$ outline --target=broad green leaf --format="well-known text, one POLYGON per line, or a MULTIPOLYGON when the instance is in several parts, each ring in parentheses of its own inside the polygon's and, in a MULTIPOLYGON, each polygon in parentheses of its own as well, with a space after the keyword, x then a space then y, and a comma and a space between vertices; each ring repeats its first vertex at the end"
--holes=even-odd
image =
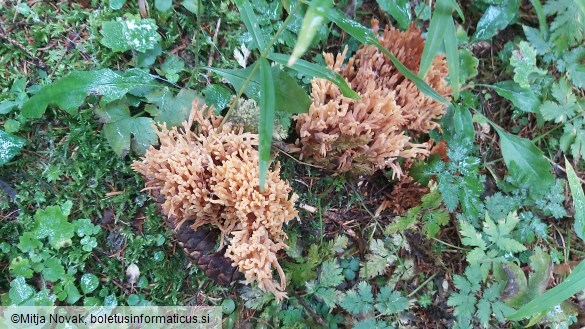
POLYGON ((131 148, 137 155, 143 155, 148 147, 157 142, 157 136, 153 129, 154 120, 147 117, 133 117, 126 103, 122 101, 114 102, 96 110, 96 113, 100 119, 100 121, 105 123, 103 127, 103 132, 114 152, 120 156, 125 156, 131 148))
POLYGON ((172 0, 155 0, 155 4, 154 2, 155 7, 158 11, 165 12, 172 8, 172 0))
POLYGON ((0 114, 7 114, 11 112, 11 111, 19 106, 20 102, 8 100, 6 100, 1 102, 0 103, 0 114))
POLYGON ((48 238, 50 245, 55 249, 61 249, 59 248, 70 246, 72 242, 72 238, 74 235, 74 225, 68 221, 67 216, 59 206, 50 206, 45 209, 41 209, 37 210, 34 216, 35 226, 33 233, 37 239, 41 239, 48 238))
POLYGON ((67 294, 67 300, 66 298, 67 303, 72 305, 73 304, 78 301, 81 297, 81 295, 79 291, 75 285, 73 281, 69 281, 64 284, 64 289, 67 294))
POLYGON ((490 39, 510 24, 515 19, 519 9, 520 1, 518 0, 506 0, 500 5, 491 5, 484 13, 477 25, 475 34, 471 37, 475 40, 486 40, 490 39))
POLYGON ((32 270, 30 261, 28 258, 24 258, 19 256, 12 259, 8 268, 11 275, 14 276, 21 276, 25 278, 32 278, 34 274, 33 270, 32 270))
POLYGON ((444 131, 444 137, 446 140, 450 140, 456 136, 459 136, 456 138, 464 138, 468 139, 472 141, 475 139, 475 132, 473 124, 473 120, 470 111, 466 108, 462 106, 457 105, 453 105, 448 108, 446 113, 442 120, 442 124, 441 125, 444 131))
MULTIPOLYGON (((299 58, 290 68, 302 74, 314 77, 325 79, 334 83, 338 86, 343 95, 350 98, 359 100, 360 98, 359 94, 352 90, 343 77, 339 74, 321 65, 314 64, 299 58)), ((274 53, 270 53, 267 58, 284 65, 288 65, 289 56, 285 54, 274 53)))
POLYGON ((20 137, 12 135, 0 129, 0 166, 5 164, 17 155, 25 144, 26 140, 20 137))
POLYGON ((574 219, 575 219, 574 226, 576 235, 581 239, 585 241, 585 197, 582 185, 572 166, 570 162, 565 158, 565 163, 567 178, 573 199, 573 202, 575 210, 574 219))
POLYGON ((205 97, 205 102, 210 105, 213 105, 216 114, 220 114, 223 109, 228 106, 232 96, 232 92, 228 89, 220 85, 216 84, 209 84, 202 92, 205 97))
POLYGON ((46 85, 37 93, 29 99, 23 104, 22 111, 23 116, 27 118, 40 118, 50 104, 54 104, 71 114, 77 113, 77 109, 83 102, 88 95, 99 95, 103 96, 102 100, 105 104, 121 98, 127 93, 140 87, 145 88, 152 88, 160 86, 149 73, 139 69, 131 69, 125 72, 118 72, 107 69, 92 71, 84 71, 74 72, 50 84, 46 85))
MULTIPOLYGON (((554 177, 551 172, 552 167, 544 156, 542 151, 534 145, 531 141, 506 132, 500 127, 489 121, 500 137, 500 146, 504 160, 509 169, 515 164, 520 180, 524 180, 533 187, 538 188, 550 186, 554 181, 554 177)), ((511 169, 511 174, 515 171, 511 169)))
MULTIPOLYGON (((418 76, 422 78, 425 76, 431 66, 432 62, 444 40, 450 37, 446 35, 448 26, 453 25, 453 31, 449 31, 450 33, 454 33, 454 26, 451 14, 453 8, 449 0, 438 0, 436 3, 435 9, 432 15, 426 38, 425 44, 419 68, 418 76)), ((456 60, 453 65, 459 63, 456 60)), ((454 41, 456 45, 456 37, 454 41)))
POLYGON ((242 22, 245 24, 247 30, 251 35, 253 40, 256 44, 259 50, 261 51, 265 50, 266 46, 268 43, 268 36, 264 34, 259 25, 258 20, 249 1, 245 0, 234 0, 235 3, 240 13, 242 22))
POLYGON ((458 44, 455 26, 452 17, 449 17, 446 23, 447 25, 445 30, 444 43, 445 52, 448 66, 448 73, 450 82, 453 92, 453 96, 456 101, 459 97, 460 75, 459 71, 460 65, 459 55, 458 44))
POLYGON ((48 259, 43 262, 44 269, 42 271, 43 278, 48 281, 55 282, 60 279, 65 275, 65 270, 59 259, 53 257, 48 259))
POLYGON ((10 282, 10 288, 9 292, 10 302, 14 305, 19 305, 34 296, 34 291, 35 291, 33 287, 27 284, 25 278, 20 276, 10 282))
POLYGON ((503 97, 512 102, 513 105, 518 109, 525 112, 535 112, 540 106, 540 102, 537 96, 530 89, 521 87, 517 84, 512 81, 503 81, 490 86, 499 95, 503 97))
POLYGON ((304 54, 311 44, 318 30, 324 24, 326 12, 333 6, 333 0, 314 0, 309 3, 308 11, 306 11, 301 28, 298 34, 298 38, 293 49, 287 65, 291 66, 304 54))
POLYGON ((412 16, 410 8, 410 1, 406 0, 376 0, 381 9, 387 13, 397 21, 399 27, 404 30, 407 29, 412 19, 412 16))
POLYGON ((259 180, 260 192, 264 192, 266 178, 270 161, 270 154, 272 142, 272 132, 274 127, 275 105, 275 93, 273 76, 268 61, 264 58, 260 58, 261 93, 260 102, 259 142, 258 148, 259 154, 259 180))
POLYGON ((121 9, 124 4, 125 4, 126 0, 110 0, 109 3, 110 8, 116 10, 121 9))
POLYGON ((561 303, 575 294, 585 289, 585 263, 583 260, 563 282, 527 303, 514 313, 507 316, 508 320, 519 320, 539 313, 548 311, 561 303))
POLYGON ((103 22, 100 33, 103 37, 100 43, 116 52, 121 52, 132 49, 141 52, 152 49, 161 41, 161 37, 157 31, 158 27, 153 19, 142 19, 128 18, 127 20, 109 21, 103 22))
POLYGON ((381 44, 371 30, 366 28, 357 22, 346 17, 335 9, 330 9, 328 12, 327 17, 343 30, 362 43, 375 46, 391 60, 394 65, 403 76, 413 82, 419 89, 424 94, 438 101, 447 105, 450 104, 444 98, 424 81, 411 71, 403 64, 387 49, 383 46, 381 44))
POLYGON ((86 273, 81 277, 80 282, 80 286, 84 294, 88 294, 94 291, 99 285, 99 280, 96 275, 90 273, 86 273))
POLYGON ((471 224, 466 221, 462 221, 460 224, 460 232, 463 237, 462 237, 461 241, 464 245, 468 246, 472 246, 480 248, 481 250, 485 250, 487 247, 486 243, 483 239, 481 235, 471 224))
POLYGON ((199 11, 198 12, 199 6, 199 0, 183 0, 181 3, 182 6, 193 14, 198 15, 199 11))
MULTIPOLYGON (((289 76, 278 67, 271 67, 272 77, 275 82, 275 106, 278 111, 292 113, 304 113, 308 111, 311 101, 306 92, 298 84, 295 79, 289 76)), ((220 75, 230 82, 236 91, 240 90, 253 70, 254 64, 249 67, 244 69, 222 69, 209 67, 208 69, 220 75)), ((261 95, 261 73, 257 71, 245 88, 244 93, 247 96, 259 102, 261 95)))
POLYGON ((147 100, 151 103, 157 105, 157 110, 149 112, 153 117, 156 122, 165 123, 170 126, 177 126, 188 119, 190 113, 191 113, 193 101, 198 100, 199 96, 198 93, 190 89, 181 89, 176 96, 166 87, 146 95, 147 100))

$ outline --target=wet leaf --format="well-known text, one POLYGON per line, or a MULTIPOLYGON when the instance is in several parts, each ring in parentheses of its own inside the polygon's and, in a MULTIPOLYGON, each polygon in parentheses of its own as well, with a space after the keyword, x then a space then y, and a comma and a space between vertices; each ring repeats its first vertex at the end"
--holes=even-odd
POLYGON ((155 0, 155 4, 154 2, 155 7, 158 11, 165 12, 172 8, 172 0, 155 0))
POLYGON ((211 84, 206 87, 203 91, 205 98, 205 102, 210 105, 214 106, 215 113, 220 114, 223 109, 228 106, 232 96, 232 92, 228 89, 220 85, 216 84, 211 84))
POLYGON ((103 37, 101 43, 115 52, 121 52, 129 50, 135 50, 141 52, 154 48, 156 44, 160 43, 161 37, 157 31, 158 27, 154 19, 141 19, 129 18, 125 20, 111 21, 103 22, 100 33, 103 37))
POLYGON ((77 109, 83 102, 88 95, 99 95, 103 96, 102 101, 106 103, 119 99, 129 92, 140 87, 145 88, 152 88, 160 86, 148 72, 138 69, 131 69, 125 72, 118 72, 107 69, 102 70, 79 72, 74 72, 48 85, 43 86, 43 88, 23 104, 22 111, 23 116, 27 118, 40 118, 48 106, 53 104, 66 111, 71 114, 77 113, 77 109))
POLYGON ((187 120, 191 111, 193 101, 199 100, 199 95, 196 91, 189 89, 181 89, 175 97, 169 88, 165 87, 146 95, 147 100, 151 103, 157 105, 157 110, 149 112, 153 117, 156 122, 163 123, 163 122, 170 126, 176 126, 187 120))
POLYGON ((110 8, 116 10, 121 9, 124 4, 125 4, 126 0, 110 0, 109 3, 110 8))
POLYGON ((148 147, 157 142, 157 136, 153 130, 154 120, 146 117, 135 117, 131 116, 128 106, 124 101, 116 101, 96 110, 96 113, 102 122, 104 122, 103 132, 114 152, 120 156, 125 156, 131 148, 137 155, 143 155, 148 147))
POLYGON ((540 102, 538 98, 530 89, 521 87, 517 84, 512 81, 504 81, 497 83, 491 87, 499 95, 503 97, 512 102, 513 105, 518 109, 525 112, 534 112, 541 106, 540 102))
POLYGON ((573 202, 575 210, 574 219, 575 219, 574 226, 576 235, 582 240, 585 241, 585 197, 582 185, 571 164, 570 164, 565 157, 565 162, 567 177, 569 184, 570 190, 573 198, 573 202))
MULTIPOLYGON (((451 36, 447 36, 447 27, 452 35, 454 32, 453 19, 451 15, 453 8, 449 0, 438 0, 432 15, 425 42, 425 44, 419 68, 418 76, 422 78, 425 76, 431 66, 432 62, 444 40, 451 36), (450 28, 452 24, 453 26, 452 32, 450 28)), ((455 45, 457 39, 455 37, 455 45)), ((450 66, 448 70, 452 70, 450 66)), ((453 63, 459 63, 457 61, 453 63)))
POLYGON ((257 46, 260 51, 264 50, 268 42, 268 36, 263 33, 258 22, 258 20, 249 1, 241 0, 234 0, 235 3, 241 15, 241 20, 245 25, 253 40, 257 46))
POLYGON ((25 144, 26 140, 20 137, 12 135, 0 129, 0 165, 4 165, 17 155, 25 144))
POLYGON ((446 23, 447 25, 445 30, 444 43, 445 52, 448 66, 448 74, 450 82, 453 92, 453 96, 456 101, 459 97, 460 79, 460 75, 459 71, 460 67, 460 63, 457 38, 455 26, 452 17, 449 18, 446 23))
POLYGON ((520 1, 518 0, 509 0, 504 2, 500 5, 492 5, 485 11, 477 25, 475 34, 473 36, 473 40, 486 40, 490 39, 510 24, 515 19, 519 9, 520 1))
POLYGON ((81 289, 84 294, 88 294, 94 291, 99 285, 99 280, 96 275, 90 273, 86 273, 81 277, 80 281, 80 285, 81 289))
POLYGON ((71 238, 74 236, 74 225, 68 221, 67 214, 65 214, 62 208, 58 206, 50 206, 45 209, 38 209, 34 216, 35 225, 33 233, 38 240, 48 238, 50 245, 55 249, 59 249, 65 247, 70 246, 72 242, 71 238))
POLYGON ((34 295, 34 291, 33 287, 27 284, 24 277, 20 276, 16 278, 11 282, 10 281, 10 286, 9 295, 11 303, 15 305, 20 305, 25 301, 29 299, 34 295))

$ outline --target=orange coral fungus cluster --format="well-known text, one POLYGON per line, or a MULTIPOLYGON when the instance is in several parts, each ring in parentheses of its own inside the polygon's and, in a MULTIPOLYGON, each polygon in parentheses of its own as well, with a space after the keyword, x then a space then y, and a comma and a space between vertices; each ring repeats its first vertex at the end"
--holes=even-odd
MULTIPOLYGON (((440 118, 444 113, 445 105, 422 94, 414 84, 403 76, 386 56, 374 46, 362 46, 344 67, 343 62, 347 49, 335 58, 332 54, 324 54, 328 67, 341 74, 355 91, 360 94, 361 100, 357 101, 343 96, 336 85, 326 80, 315 78, 312 82, 312 103, 308 113, 298 115, 296 127, 299 137, 297 143, 301 148, 301 156, 318 165, 339 172, 349 172, 355 175, 370 174, 379 169, 391 168, 398 178, 403 174, 400 167, 396 162, 397 158, 413 158, 419 156, 427 156, 430 148, 429 143, 414 144, 409 135, 425 133, 440 126, 432 120, 440 118)), ((413 72, 417 73, 424 46, 424 41, 419 30, 411 26, 408 31, 402 32, 393 28, 386 28, 378 40, 413 72)), ((445 80, 447 73, 447 64, 442 56, 436 56, 424 80, 443 96, 451 91, 445 80)), ((378 23, 374 21, 373 32, 378 33, 378 23)))
POLYGON ((297 198, 296 194, 289 195, 292 190, 288 183, 280 179, 278 164, 273 171, 269 171, 266 184, 267 190, 261 193, 258 186, 258 151, 254 148, 258 143, 257 134, 245 133, 228 123, 220 126, 221 118, 213 115, 213 110, 194 104, 189 120, 183 124, 182 129, 175 127, 169 130, 163 123, 157 131, 161 147, 150 147, 141 161, 134 162, 132 167, 146 178, 146 189, 158 189, 165 198, 162 208, 165 214, 177 218, 176 229, 185 221, 194 220, 193 229, 209 223, 221 229, 221 246, 226 239, 229 243, 226 254, 244 275, 248 284, 256 280, 261 289, 273 292, 278 301, 285 297, 285 277, 276 257, 277 252, 287 246, 282 242, 286 236, 282 229, 283 224, 298 216, 293 204, 297 198), (273 280, 273 268, 277 268, 280 278, 279 284, 273 280))

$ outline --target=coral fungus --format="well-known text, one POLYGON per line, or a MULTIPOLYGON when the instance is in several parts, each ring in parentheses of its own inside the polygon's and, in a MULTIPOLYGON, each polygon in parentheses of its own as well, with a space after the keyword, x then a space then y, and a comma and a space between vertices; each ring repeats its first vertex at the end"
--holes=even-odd
MULTIPOLYGON (((429 143, 416 144, 411 141, 411 137, 440 127, 433 120, 440 118, 444 112, 444 105, 422 94, 414 84, 403 76, 386 56, 374 46, 362 46, 344 67, 343 62, 347 49, 336 58, 331 54, 325 54, 325 59, 329 68, 341 74, 360 95, 362 99, 358 101, 343 96, 336 85, 326 80, 315 78, 312 82, 312 103, 308 113, 297 116, 296 128, 299 135, 297 143, 301 148, 301 156, 314 163, 332 171, 341 172, 349 172, 354 175, 370 174, 379 169, 391 168, 395 177, 399 177, 403 174, 396 160, 400 158, 427 157, 430 147, 429 143)), ((420 30, 411 27, 408 31, 401 32, 393 28, 386 28, 380 38, 380 42, 393 53, 412 71, 417 71, 424 45, 420 30)), ((441 94, 446 95, 450 90, 444 79, 447 74, 447 66, 443 57, 437 56, 424 80, 441 94)), ((378 33, 378 23, 374 20, 373 32, 378 33)))
POLYGON ((276 253, 287 246, 283 242, 286 236, 282 229, 283 224, 298 216, 293 204, 297 198, 288 184, 279 178, 279 166, 268 173, 267 184, 268 190, 261 193, 258 186, 258 154, 255 148, 258 142, 258 135, 242 132, 241 128, 230 123, 220 124, 221 118, 213 115, 213 110, 194 104, 189 120, 183 124, 182 129, 176 128, 168 129, 163 123, 157 132, 160 142, 160 148, 150 147, 142 160, 134 163, 132 167, 146 178, 146 189, 157 189, 164 198, 162 209, 167 216, 176 218, 176 230, 188 220, 194 230, 209 223, 221 230, 221 246, 228 242, 226 254, 245 276, 247 283, 257 281, 260 288, 273 292, 277 300, 286 297, 284 273, 277 261, 276 253), (272 268, 277 268, 280 278, 280 283, 273 282, 272 268))

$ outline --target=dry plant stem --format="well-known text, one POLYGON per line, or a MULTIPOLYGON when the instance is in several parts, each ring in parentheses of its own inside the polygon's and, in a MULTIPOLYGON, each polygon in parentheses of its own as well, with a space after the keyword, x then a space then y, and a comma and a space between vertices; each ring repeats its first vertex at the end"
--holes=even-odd
MULTIPOLYGON (((216 24, 216 26, 213 37, 212 42, 215 46, 217 44, 218 34, 221 24, 221 18, 219 18, 216 24)), ((209 53, 209 55, 207 65, 210 68, 213 62, 213 57, 215 54, 215 47, 212 47, 209 53)), ((212 72, 208 70, 206 74, 206 78, 209 82, 209 77, 211 73, 212 72)))
POLYGON ((302 297, 298 296, 296 296, 296 297, 299 302, 311 315, 317 322, 319 324, 325 328, 329 327, 328 326, 327 324, 321 316, 320 316, 305 303, 302 297))
MULTIPOLYGON (((549 158, 545 156, 545 157, 549 162, 550 163, 555 166, 566 174, 566 169, 562 166, 558 164, 549 158)), ((584 180, 578 176, 577 177, 581 183, 585 185, 585 180, 584 180)))
MULTIPOLYGON (((228 110, 218 128, 220 129, 223 125, 229 118, 234 109, 236 104, 243 94, 246 88, 252 79, 259 67, 259 61, 256 61, 251 71, 238 92, 236 96, 232 101, 228 110)), ((278 37, 284 30, 292 18, 300 7, 300 2, 297 2, 279 29, 274 35, 269 42, 266 48, 261 51, 260 57, 265 58, 272 47, 276 41, 278 37)))

